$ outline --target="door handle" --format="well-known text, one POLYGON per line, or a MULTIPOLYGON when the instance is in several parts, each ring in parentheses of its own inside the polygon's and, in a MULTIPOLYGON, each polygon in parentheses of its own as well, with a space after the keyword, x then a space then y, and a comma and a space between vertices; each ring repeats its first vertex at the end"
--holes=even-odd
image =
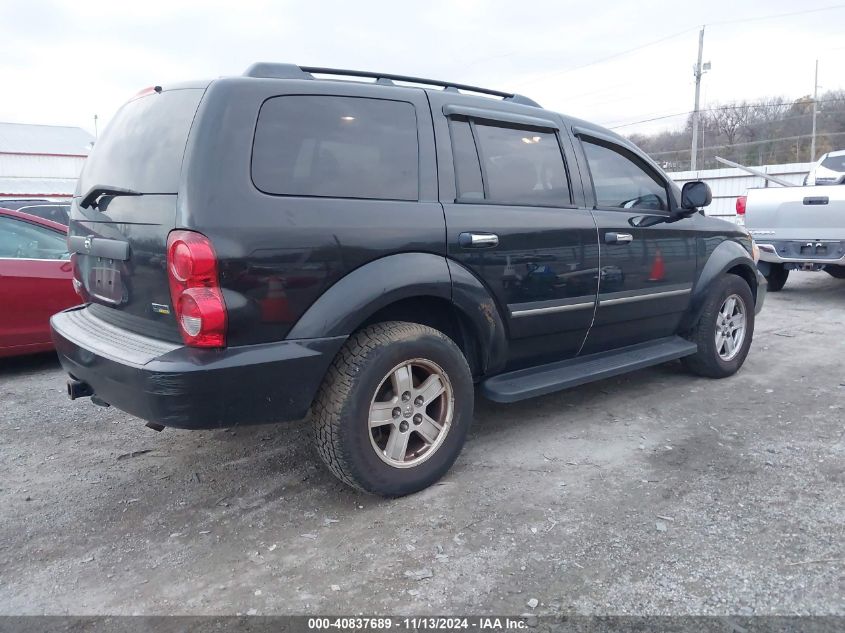
POLYGON ((630 244, 633 240, 633 236, 628 233, 609 232, 605 234, 605 244, 630 244))
POLYGON ((499 242, 499 239, 497 235, 490 233, 484 233, 464 232, 459 234, 458 239, 459 245, 463 248, 491 248, 497 246, 499 242))
POLYGON ((807 197, 803 198, 803 205, 825 205, 829 204, 829 196, 816 196, 814 197, 807 197))

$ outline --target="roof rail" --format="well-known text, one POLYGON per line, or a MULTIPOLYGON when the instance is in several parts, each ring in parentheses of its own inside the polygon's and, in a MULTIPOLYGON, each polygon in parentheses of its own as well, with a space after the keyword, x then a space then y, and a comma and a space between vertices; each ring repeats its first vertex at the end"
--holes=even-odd
POLYGON ((253 64, 244 72, 244 76, 260 78, 295 79, 314 79, 313 74, 322 74, 340 76, 358 77, 375 79, 377 84, 390 85, 397 81, 442 87, 445 91, 466 91, 495 96, 514 103, 536 107, 541 107, 538 103, 526 96, 469 85, 417 77, 367 71, 319 67, 301 66, 285 63, 270 63, 263 62, 253 64))

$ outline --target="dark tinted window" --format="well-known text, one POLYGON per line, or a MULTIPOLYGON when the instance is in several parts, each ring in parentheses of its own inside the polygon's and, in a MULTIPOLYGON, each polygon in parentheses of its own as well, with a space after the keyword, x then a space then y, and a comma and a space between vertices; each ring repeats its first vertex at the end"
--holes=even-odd
POLYGON ((477 123, 474 128, 481 158, 484 164, 484 175, 486 179, 486 196, 490 201, 517 204, 553 206, 570 204, 571 200, 566 172, 559 144, 555 134, 547 131, 528 130, 477 123))
POLYGON ((657 176, 630 158, 624 153, 585 139, 583 144, 592 177, 597 200, 597 206, 601 207, 636 208, 654 210, 668 210, 666 187, 657 176))
POLYGON ((66 236, 44 227, 20 220, 7 217, 0 217, 0 258, 56 260, 69 258, 66 245, 66 236))
POLYGON ((10 200, 0 200, 0 208, 15 210, 21 209, 22 207, 40 204, 46 204, 50 202, 48 200, 28 199, 12 199, 10 200))
POLYGON ((455 169, 458 197, 464 199, 484 199, 484 194, 480 166, 476 147, 468 121, 452 120, 450 123, 453 153, 453 160, 455 169))
POLYGON ((829 156, 821 162, 821 166, 832 170, 841 172, 845 172, 845 155, 841 155, 837 156, 829 156))
POLYGON ((19 211, 45 219, 60 223, 68 226, 69 220, 70 205, 35 205, 33 206, 24 206, 19 208, 19 211))
POLYGON ((319 96, 284 96, 270 99, 262 107, 259 115, 253 150, 252 173, 254 183, 262 191, 273 194, 334 197, 416 200, 418 196, 418 150, 416 117, 413 105, 405 102, 349 97, 319 96))
POLYGON ((177 193, 183 157, 188 135, 204 89, 179 89, 155 93, 130 101, 121 108, 96 142, 80 177, 79 190, 83 195, 95 185, 122 187, 145 193, 177 193))

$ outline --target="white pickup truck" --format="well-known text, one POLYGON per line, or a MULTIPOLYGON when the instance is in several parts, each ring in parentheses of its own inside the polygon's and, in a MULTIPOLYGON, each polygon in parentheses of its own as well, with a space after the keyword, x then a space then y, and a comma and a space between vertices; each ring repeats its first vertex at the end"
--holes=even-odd
POLYGON ((822 270, 839 279, 845 279, 845 185, 831 186, 796 186, 749 189, 745 203, 745 225, 759 247, 760 253, 759 270, 767 278, 769 291, 780 291, 785 284, 790 270, 822 270))

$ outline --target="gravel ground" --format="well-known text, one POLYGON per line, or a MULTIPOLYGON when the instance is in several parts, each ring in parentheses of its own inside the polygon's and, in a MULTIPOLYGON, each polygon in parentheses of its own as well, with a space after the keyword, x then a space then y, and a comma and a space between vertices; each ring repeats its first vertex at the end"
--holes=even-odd
POLYGON ((673 363, 508 407, 479 400, 474 427, 462 456, 442 483, 411 497, 390 501, 358 494, 336 481, 315 458, 307 422, 214 432, 151 431, 124 413, 65 398, 63 374, 52 356, 5 360, 0 365, 0 614, 81 614, 525 613, 548 614, 845 614, 845 460, 843 454, 845 391, 845 284, 822 273, 794 273, 783 292, 769 294, 748 360, 739 375, 720 381, 690 377, 673 363))

